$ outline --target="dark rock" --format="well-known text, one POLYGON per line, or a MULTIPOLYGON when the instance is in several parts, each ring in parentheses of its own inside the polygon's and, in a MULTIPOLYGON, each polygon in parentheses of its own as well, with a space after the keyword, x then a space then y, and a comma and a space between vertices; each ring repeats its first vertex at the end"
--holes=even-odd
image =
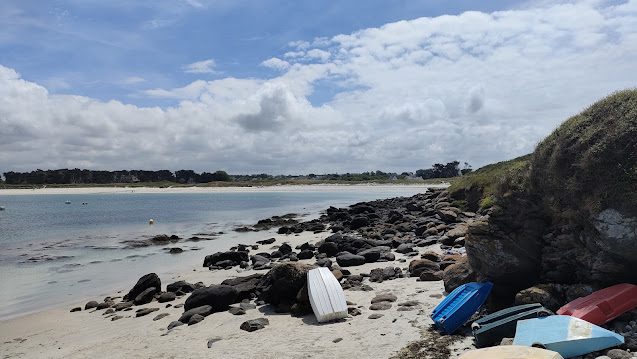
POLYGON ((332 262, 330 259, 326 258, 321 258, 323 259, 318 259, 315 264, 316 266, 323 267, 331 268, 332 266, 332 262))
POLYGON ((397 267, 388 267, 384 268, 376 268, 371 270, 370 275, 370 282, 382 282, 388 280, 394 279, 402 276, 402 270, 397 267))
POLYGON ((550 310, 555 311, 561 307, 562 301, 554 286, 538 284, 540 285, 525 289, 517 293, 515 297, 515 304, 526 304, 539 303, 550 310))
POLYGON ((264 245, 271 244, 275 242, 275 238, 268 238, 268 239, 257 241, 255 242, 262 245, 264 245))
POLYGON ((357 316, 362 314, 362 313, 359 308, 353 307, 348 307, 348 314, 352 316, 357 316))
POLYGON ((128 302, 123 302, 115 304, 113 307, 116 311, 119 311, 132 307, 134 303, 132 302, 134 301, 126 301, 128 302))
POLYGON ((227 311, 230 313, 234 315, 245 315, 246 313, 245 309, 238 307, 229 307, 231 308, 227 311))
POLYGON ((419 277, 424 271, 432 273, 440 270, 439 264, 435 262, 425 259, 415 259, 410 262, 409 267, 410 276, 415 277, 419 277))
POLYGON ((283 254, 288 254, 292 252, 292 249, 290 245, 286 243, 283 243, 277 250, 283 254))
POLYGON ((209 305, 204 305, 199 307, 198 307, 188 310, 183 313, 179 319, 179 321, 183 323, 187 323, 193 315, 197 314, 199 315, 206 316, 212 313, 212 307, 209 305))
POLYGON ((631 359, 634 357, 631 353, 624 350, 618 349, 612 349, 608 351, 606 355, 611 359, 631 359))
POLYGON ((369 218, 366 216, 356 216, 355 218, 354 216, 350 222, 349 227, 353 230, 355 230, 369 225, 369 218))
POLYGON ((467 257, 463 257, 460 260, 446 268, 443 273, 443 278, 445 290, 449 293, 459 286, 463 284, 475 281, 477 277, 475 273, 469 264, 467 257))
POLYGON ((238 292, 234 287, 226 285, 212 285, 212 286, 195 290, 187 299, 184 304, 185 310, 188 310, 205 305, 210 305, 213 313, 227 310, 229 305, 239 301, 238 298, 238 292))
POLYGON ((176 294, 173 292, 164 292, 159 295, 157 299, 159 303, 162 303, 172 301, 176 299, 176 294))
POLYGON ((307 283, 307 273, 312 267, 308 265, 299 263, 284 263, 276 266, 263 276, 257 285, 257 288, 260 292, 259 299, 271 304, 277 305, 281 303, 293 303, 299 291, 307 283))
POLYGON ((314 252, 311 250, 306 250, 308 249, 304 250, 303 250, 297 255, 298 259, 304 260, 306 259, 310 259, 314 256, 314 252))
POLYGON ((167 292, 171 292, 176 293, 176 292, 189 293, 195 290, 196 289, 194 285, 182 280, 167 285, 167 292))
POLYGON ((98 310, 100 310, 112 307, 115 303, 112 301, 104 301, 104 302, 97 304, 99 305, 95 308, 98 310))
POLYGON ((193 314, 195 315, 191 316, 188 322, 189 327, 190 326, 198 323, 204 320, 205 318, 204 316, 197 314, 193 314))
POLYGON ((86 310, 94 308, 97 308, 99 304, 97 301, 90 301, 86 303, 84 309, 86 310))
POLYGON ((167 330, 170 330, 174 328, 186 324, 180 321, 173 321, 168 325, 167 330))
POLYGON ((419 279, 422 281, 438 281, 443 279, 443 271, 429 272, 431 271, 423 271, 420 275, 419 279))
POLYGON ((118 315, 114 315, 116 316, 111 317, 111 321, 115 321, 123 318, 123 316, 118 315))
POLYGON ((397 296, 391 293, 380 293, 375 296, 371 301, 372 304, 380 302, 394 302, 397 300, 397 296))
POLYGON ((170 248, 169 253, 172 254, 178 254, 183 252, 183 249, 178 247, 172 247, 174 248, 170 248))
POLYGON ((283 256, 283 255, 280 251, 276 250, 277 251, 273 251, 270 255, 271 258, 279 258, 283 256))
POLYGON ((247 303, 243 302, 241 303, 240 304, 240 308, 244 309, 245 310, 256 309, 256 305, 252 303, 247 303))
POLYGON ((157 288, 153 287, 149 287, 141 293, 135 297, 134 302, 135 305, 140 305, 150 303, 154 298, 154 296, 157 292, 157 288))
POLYGON ((206 256, 204 260, 203 267, 216 266, 221 266, 217 263, 221 262, 228 261, 233 265, 239 265, 240 262, 249 260, 248 252, 238 251, 227 251, 225 252, 218 252, 211 255, 206 256))
POLYGON ((159 290, 161 287, 161 281, 157 274, 153 273, 149 273, 141 277, 134 286, 123 298, 125 301, 130 300, 134 300, 136 297, 147 289, 153 287, 159 290))
POLYGON ((337 263, 342 267, 357 266, 362 265, 366 263, 366 261, 365 257, 359 255, 355 255, 350 253, 344 253, 339 255, 338 255, 336 259, 337 263))
POLYGON ((153 321, 156 321, 164 318, 165 317, 169 316, 171 314, 167 313, 163 313, 159 314, 153 318, 153 321))
POLYGON ((384 316, 383 314, 378 313, 374 313, 369 316, 368 315, 368 319, 378 319, 384 316))
POLYGON ((83 310, 80 308, 82 307, 75 307, 71 309, 70 312, 75 312, 83 310))
POLYGON ((159 308, 141 308, 143 309, 139 309, 136 313, 136 317, 139 317, 147 315, 151 313, 159 310, 159 308))
POLYGON ((402 243, 404 244, 400 244, 396 249, 396 252, 404 254, 409 253, 414 251, 413 246, 414 248, 414 244, 410 243, 402 243))
POLYGON ((241 324, 240 329, 241 329, 245 331, 251 332, 265 328, 265 326, 269 325, 269 320, 265 318, 259 318, 255 319, 246 321, 241 324))
POLYGON ((328 257, 332 257, 336 255, 338 253, 339 249, 337 244, 333 242, 325 242, 318 247, 318 252, 321 253, 325 253, 328 257))
POLYGON ((254 296, 257 289, 258 284, 263 275, 259 273, 244 277, 240 277, 229 279, 224 280, 221 284, 231 286, 236 290, 238 294, 237 299, 238 301, 250 298, 254 296))

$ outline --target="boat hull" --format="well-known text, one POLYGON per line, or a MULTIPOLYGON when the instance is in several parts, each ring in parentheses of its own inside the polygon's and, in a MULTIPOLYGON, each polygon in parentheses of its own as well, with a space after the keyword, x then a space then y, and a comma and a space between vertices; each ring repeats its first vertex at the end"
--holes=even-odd
POLYGON ((473 314, 482 306, 490 294, 493 284, 489 282, 481 283, 472 282, 462 285, 450 293, 434 310, 431 315, 432 320, 438 329, 445 333, 450 334, 454 332, 470 319, 473 314))
POLYGON ((610 321, 616 318, 622 314, 633 309, 637 308, 637 286, 630 284, 624 283, 605 288, 595 292, 585 297, 582 297, 566 304, 557 311, 557 314, 576 317, 597 325, 601 325, 610 321))
POLYGON ((511 338, 515 336, 517 321, 545 316, 554 314, 538 303, 533 304, 519 305, 496 312, 475 321, 472 325, 472 330, 475 340, 476 346, 479 348, 499 344, 503 338, 511 338))
POLYGON ((347 317, 348 311, 345 296, 341 285, 328 268, 321 267, 309 271, 307 275, 308 283, 308 293, 311 306, 318 322, 327 322, 347 317))
POLYGON ((522 320, 517 323, 516 333, 513 344, 528 346, 540 345, 549 350, 557 352, 565 358, 570 358, 576 356, 582 355, 620 345, 624 343, 624 337, 620 335, 578 318, 567 316, 555 315, 541 318, 522 320))

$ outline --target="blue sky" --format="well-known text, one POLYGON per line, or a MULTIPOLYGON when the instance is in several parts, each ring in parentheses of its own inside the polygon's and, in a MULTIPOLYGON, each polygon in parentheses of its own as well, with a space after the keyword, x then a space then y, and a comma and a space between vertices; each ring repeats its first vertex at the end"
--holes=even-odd
MULTIPOLYGON (((25 79, 43 84, 53 93, 79 94, 103 100, 117 99, 129 103, 144 105, 167 105, 175 101, 140 96, 139 91, 155 87, 168 88, 183 86, 197 79, 209 80, 228 76, 239 77, 266 77, 276 75, 274 71, 259 65, 263 60, 289 51, 289 42, 308 41, 318 37, 330 37, 392 22, 426 16, 455 15, 470 10, 491 11, 518 6, 520 1, 433 1, 393 0, 346 1, 220 0, 99 1, 91 0, 41 1, 5 0, 0 6, 0 12, 7 14, 0 28, 7 35, 0 43, 0 64, 13 68, 22 74, 25 79), (183 71, 184 65, 214 59, 214 73, 187 73, 183 71)), ((325 83, 312 97, 315 103, 329 99, 334 88, 325 83)))
POLYGON ((530 1, 319 1, 159 0, 138 1, 56 0, 47 1, 5 0, 0 2, 0 171, 46 168, 213 170, 222 169, 232 173, 310 173, 371 171, 410 171, 453 160, 470 163, 475 167, 527 154, 565 119, 613 91, 637 86, 637 0, 530 1))

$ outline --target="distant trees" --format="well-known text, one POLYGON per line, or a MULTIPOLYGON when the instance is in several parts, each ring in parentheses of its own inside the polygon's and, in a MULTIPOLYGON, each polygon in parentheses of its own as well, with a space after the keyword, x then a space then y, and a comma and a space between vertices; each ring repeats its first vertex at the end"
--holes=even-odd
POLYGON ((466 174, 472 171, 471 167, 466 161, 464 164, 464 168, 461 170, 459 167, 459 161, 453 161, 446 164, 442 164, 438 163, 434 164, 431 169, 420 169, 416 171, 415 175, 424 179, 441 178, 450 178, 455 177, 466 174))
POLYGON ((151 171, 139 170, 101 171, 80 169, 71 169, 43 170, 39 169, 29 172, 14 172, 12 171, 4 173, 6 184, 35 184, 39 185, 48 184, 98 184, 121 183, 156 182, 198 183, 216 181, 228 181, 232 180, 226 172, 222 171, 217 171, 213 173, 209 173, 205 172, 200 175, 191 170, 181 170, 174 173, 168 170, 151 171))

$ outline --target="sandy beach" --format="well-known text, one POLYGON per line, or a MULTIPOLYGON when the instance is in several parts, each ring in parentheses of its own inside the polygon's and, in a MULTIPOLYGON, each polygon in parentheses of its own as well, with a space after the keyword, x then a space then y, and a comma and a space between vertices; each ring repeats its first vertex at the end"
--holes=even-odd
MULTIPOLYGON (((73 307, 82 306, 90 299, 101 301, 101 298, 85 298, 69 305, 0 322, 0 341, 4 358, 84 358, 88 357, 169 358, 191 357, 248 358, 252 357, 269 358, 322 358, 326 357, 341 358, 361 357, 370 358, 388 358, 412 341, 420 339, 421 335, 432 323, 428 315, 440 300, 443 290, 442 281, 420 282, 413 278, 400 278, 379 283, 369 283, 373 291, 345 291, 347 300, 356 304, 363 314, 336 323, 318 324, 313 315, 301 317, 275 313, 266 306, 247 311, 246 315, 235 316, 227 312, 214 313, 197 325, 177 327, 168 332, 167 325, 183 313, 183 308, 174 308, 175 304, 184 303, 185 297, 178 298, 169 309, 163 304, 154 302, 139 307, 155 307, 161 310, 146 316, 135 318, 134 312, 122 312, 125 318, 115 321, 98 311, 68 312, 73 307), (390 292, 399 297, 390 310, 369 311, 370 301, 376 294, 390 292), (266 316, 271 324, 264 329, 251 333, 238 329, 242 321, 266 316), (399 311, 397 303, 414 300, 420 303, 413 311, 399 311), (384 314, 380 319, 367 319, 371 313, 384 314), (167 317, 154 321, 155 314, 168 313, 167 317)), ((256 271, 235 269, 211 271, 206 267, 195 266, 191 270, 162 277, 163 284, 182 279, 192 283, 200 281, 207 285, 216 284, 230 277, 251 275, 256 271)), ((330 235, 305 233, 298 235, 272 235, 277 240, 272 246, 286 242, 293 247, 306 242, 314 243, 330 235)), ((383 268, 389 265, 406 268, 406 262, 372 263, 350 268, 352 274, 367 273, 374 268, 383 268)), ((128 287, 115 288, 105 295, 124 295, 136 280, 132 278, 128 287)), ((470 346, 470 342, 457 344, 459 352, 470 346)), ((437 245, 422 250, 436 250, 437 245)), ((313 259, 301 262, 313 263, 313 259)), ((397 261, 403 255, 397 254, 397 261)))
POLYGON ((239 187, 168 187, 164 188, 154 187, 84 187, 62 188, 51 188, 51 187, 28 189, 0 189, 0 196, 7 195, 31 195, 40 194, 44 195, 83 194, 154 193, 233 193, 266 192, 309 192, 332 191, 348 191, 353 189, 360 190, 372 189, 378 191, 389 190, 397 188, 409 188, 426 190, 428 188, 445 188, 449 184, 379 184, 369 183, 367 184, 354 184, 350 185, 336 184, 294 185, 239 187))

